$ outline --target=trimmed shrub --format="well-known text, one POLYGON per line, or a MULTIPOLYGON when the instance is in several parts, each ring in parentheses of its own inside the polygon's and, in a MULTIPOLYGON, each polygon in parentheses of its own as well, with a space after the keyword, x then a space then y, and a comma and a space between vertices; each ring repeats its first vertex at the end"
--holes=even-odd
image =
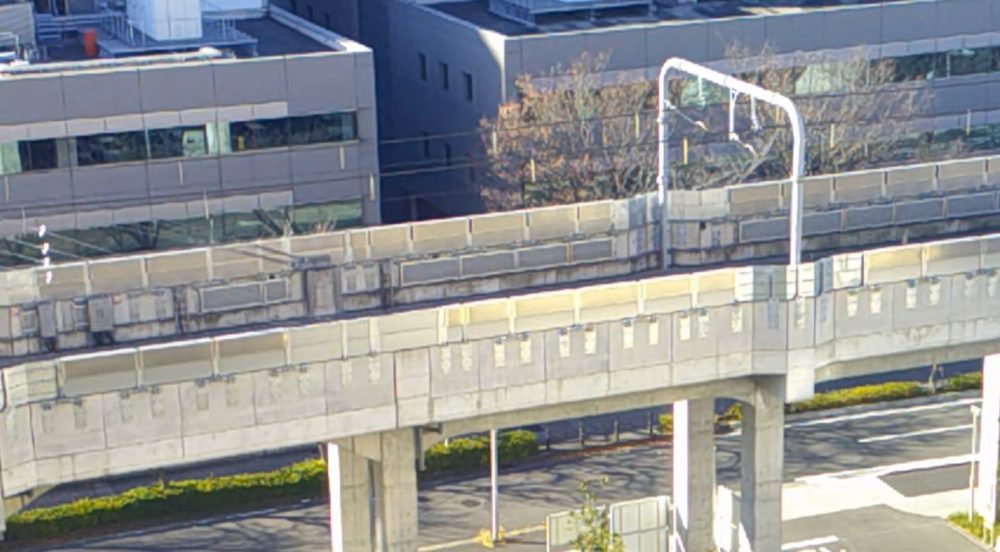
POLYGON ((673 421, 672 414, 668 413, 664 413, 659 416, 659 432, 664 435, 672 435, 673 431, 673 421))
POLYGON ((8 518, 6 536, 8 540, 50 538, 110 524, 129 523, 155 518, 187 516, 201 512, 222 510, 287 497, 321 496, 326 486, 326 468, 323 461, 317 459, 305 461, 273 471, 196 480, 175 481, 134 488, 118 495, 82 499, 58 506, 25 510, 8 518))
MULTIPOLYGON (((485 435, 450 439, 447 445, 443 442, 431 446, 425 454, 425 464, 428 472, 457 471, 466 471, 473 470, 489 465, 489 437, 485 435)), ((500 433, 498 437, 498 453, 500 464, 505 466, 535 455, 538 451, 538 442, 535 434, 524 429, 500 433)))
POLYGON ((956 375, 946 379, 941 389, 946 392, 951 392, 969 390, 978 390, 982 388, 982 372, 977 370, 970 372, 956 375))
MULTIPOLYGON (((982 516, 978 514, 974 514, 971 525, 968 519, 968 514, 965 512, 957 512, 948 516, 948 521, 957 526, 981 541, 984 534, 984 520, 982 516)), ((1000 522, 995 522, 993 529, 993 535, 997 535, 1000 530, 1000 522)))
POLYGON ((786 405, 786 412, 795 413, 865 404, 923 396, 928 392, 917 382, 889 382, 880 384, 862 386, 816 394, 812 399, 786 405))

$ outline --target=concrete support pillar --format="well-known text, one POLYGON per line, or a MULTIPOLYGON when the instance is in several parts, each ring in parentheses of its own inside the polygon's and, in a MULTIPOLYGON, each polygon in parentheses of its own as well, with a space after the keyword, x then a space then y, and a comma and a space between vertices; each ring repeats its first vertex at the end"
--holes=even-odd
POLYGON ((675 509, 671 550, 675 552, 708 552, 714 549, 713 528, 716 469, 714 441, 714 398, 675 402, 673 408, 673 497, 675 509))
POLYGON ((753 552, 780 552, 782 544, 781 531, 782 509, 781 498, 783 479, 783 446, 785 383, 784 376, 763 376, 756 378, 755 388, 749 401, 742 404, 741 504, 740 511, 741 524, 746 537, 746 543, 753 552))
POLYGON ((373 548, 373 522, 375 518, 373 508, 372 461, 353 452, 348 448, 331 443, 327 445, 327 463, 331 504, 330 529, 332 552, 370 552, 373 548))
POLYGON ((418 523, 417 512, 418 506, 416 456, 416 438, 414 429, 406 429, 381 434, 381 461, 379 462, 377 511, 380 522, 377 537, 376 549, 380 552, 412 552, 418 548, 418 523))
POLYGON ((327 445, 327 458, 331 503, 330 533, 333 552, 408 552, 417 549, 417 499, 416 440, 412 429, 348 439, 327 445))

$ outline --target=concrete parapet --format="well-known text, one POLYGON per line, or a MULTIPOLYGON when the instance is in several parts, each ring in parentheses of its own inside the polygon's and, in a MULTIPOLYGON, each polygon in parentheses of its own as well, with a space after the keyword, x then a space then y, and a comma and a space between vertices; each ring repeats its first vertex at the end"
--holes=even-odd
POLYGON ((938 189, 945 191, 950 191, 979 188, 987 184, 987 159, 969 159, 938 163, 937 170, 938 189))
POLYGON ((936 178, 936 166, 932 164, 926 165, 916 165, 908 167, 902 167, 889 171, 885 171, 886 179, 886 192, 888 197, 902 197, 917 196, 935 191, 936 178))
POLYGON ((853 203, 873 201, 883 197, 883 189, 885 181, 885 173, 881 171, 867 171, 869 172, 848 173, 834 176, 834 199, 836 203, 853 203))
POLYGON ((731 188, 729 192, 729 213, 736 216, 754 213, 764 213, 777 211, 784 207, 783 202, 782 190, 780 184, 776 182, 744 185, 731 188))

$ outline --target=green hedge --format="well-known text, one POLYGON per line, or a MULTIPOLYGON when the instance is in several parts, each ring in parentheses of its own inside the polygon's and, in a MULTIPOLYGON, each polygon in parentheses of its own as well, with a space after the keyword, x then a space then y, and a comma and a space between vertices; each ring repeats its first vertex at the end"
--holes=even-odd
MULTIPOLYGON (((889 382, 818 393, 811 399, 786 405, 785 409, 787 413, 797 413, 911 398, 926 395, 928 391, 918 382, 889 382)), ((948 392, 981 388, 981 372, 972 372, 947 378, 941 390, 948 392)), ((716 416, 716 423, 722 422, 739 421, 742 415, 741 405, 736 403, 722 414, 716 416)), ((672 435, 673 421, 671 414, 665 413, 659 417, 661 434, 672 435)))
POLYGON ((795 413, 873 403, 917 397, 928 393, 918 382, 889 382, 819 393, 811 399, 787 405, 786 412, 795 413))
MULTIPOLYGON (((972 523, 969 522, 967 512, 959 512, 948 515, 948 521, 969 533, 977 539, 982 540, 984 531, 984 521, 981 515, 977 514, 974 515, 972 523)), ((993 535, 997 535, 1000 531, 1000 522, 996 522, 994 525, 993 535)))
POLYGON ((86 498, 53 507, 25 510, 8 518, 6 536, 8 540, 49 538, 111 524, 130 523, 157 518, 185 516, 202 512, 213 512, 286 497, 320 496, 326 486, 326 469, 323 460, 304 461, 284 468, 268 472, 235 475, 197 480, 175 481, 134 488, 118 495, 94 498, 86 498))
POLYGON ((969 390, 978 390, 982 388, 982 371, 978 370, 954 376, 947 379, 942 387, 943 391, 949 392, 969 390))
MULTIPOLYGON (((476 436, 450 439, 447 445, 443 442, 431 446, 424 455, 427 472, 460 471, 472 470, 489 465, 489 436, 476 436)), ((509 465, 523 459, 537 454, 539 448, 536 434, 525 430, 516 430, 508 432, 501 432, 498 437, 498 454, 501 465, 509 465)))

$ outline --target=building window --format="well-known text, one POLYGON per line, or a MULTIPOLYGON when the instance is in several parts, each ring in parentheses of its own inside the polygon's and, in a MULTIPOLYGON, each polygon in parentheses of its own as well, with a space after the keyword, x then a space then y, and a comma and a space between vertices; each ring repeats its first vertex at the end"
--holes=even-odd
POLYGON ((148 130, 149 150, 151 159, 157 159, 181 157, 198 157, 208 155, 206 128, 202 126, 196 127, 178 127, 167 129, 148 130))
POLYGON ((467 72, 463 72, 463 80, 465 99, 470 102, 474 99, 473 79, 472 75, 467 72))
POLYGON ((55 139, 46 139, 42 140, 24 141, 18 143, 18 152, 20 160, 20 171, 27 171, 42 170, 56 168, 58 164, 57 144, 55 139))
POLYGON ((422 132, 422 144, 423 156, 425 159, 431 157, 431 144, 430 135, 426 132, 422 132))
POLYGON ((298 14, 298 7, 297 0, 291 0, 290 4, 291 10, 294 14, 298 14))
POLYGON ((230 133, 231 147, 234 152, 249 150, 279 147, 288 146, 288 134, 287 119, 272 119, 270 120, 260 120, 236 122, 230 123, 230 133))
POLYGON ((314 20, 314 10, 313 6, 310 4, 306 6, 307 14, 307 18, 310 22, 314 20))
POLYGON ((139 161, 147 158, 145 131, 132 131, 132 132, 112 133, 88 136, 83 136, 76 138, 76 144, 78 165, 82 166, 139 161))
POLYGON ((441 62, 439 63, 440 69, 441 85, 443 90, 449 90, 450 83, 449 72, 449 67, 447 63, 441 62))
POLYGON ((324 12, 323 18, 324 20, 324 26, 329 29, 332 29, 331 24, 331 20, 329 12, 324 12))
POLYGON ((290 118, 290 145, 314 144, 355 140, 356 136, 356 113, 336 113, 295 117, 290 118))
POLYGON ((444 158, 446 166, 452 166, 452 149, 449 143, 444 143, 444 158))
POLYGON ((426 81, 428 77, 427 56, 423 53, 418 53, 419 70, 420 80, 422 81, 426 81))

